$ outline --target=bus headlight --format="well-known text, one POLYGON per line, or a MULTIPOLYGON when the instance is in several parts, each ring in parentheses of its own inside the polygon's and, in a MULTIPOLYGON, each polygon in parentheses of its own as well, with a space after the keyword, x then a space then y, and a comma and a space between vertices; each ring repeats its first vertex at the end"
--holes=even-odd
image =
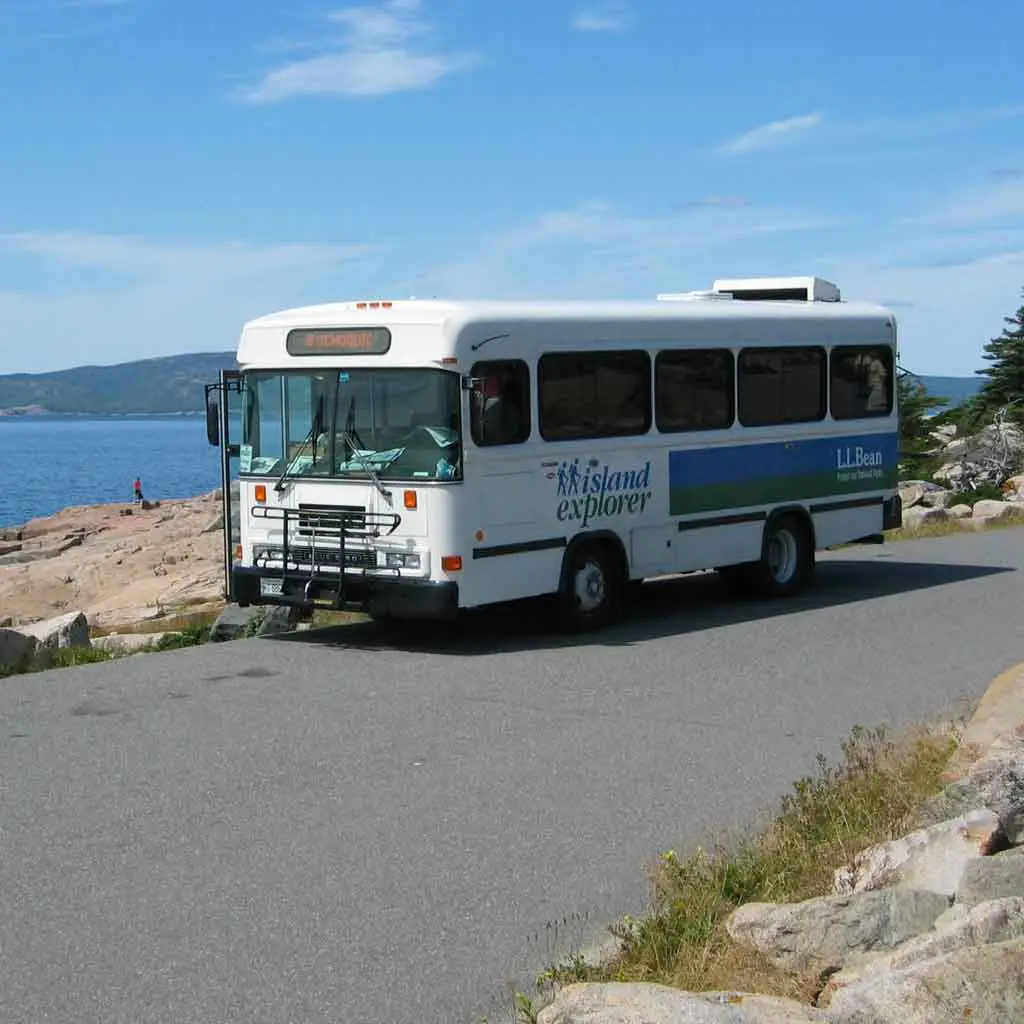
POLYGON ((283 549, 258 545, 253 547, 253 565, 259 565, 274 561, 283 561, 284 554, 283 549))
POLYGON ((386 552, 386 568, 391 569, 402 569, 419 570, 421 567, 421 555, 417 552, 386 552))

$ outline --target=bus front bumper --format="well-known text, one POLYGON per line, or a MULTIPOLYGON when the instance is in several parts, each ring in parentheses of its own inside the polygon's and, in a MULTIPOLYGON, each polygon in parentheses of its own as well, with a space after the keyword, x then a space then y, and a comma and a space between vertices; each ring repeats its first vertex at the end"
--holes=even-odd
POLYGON ((253 567, 234 566, 232 570, 232 599, 241 606, 272 604, 312 609, 316 607, 361 608, 376 616, 417 619, 455 619, 458 609, 458 584, 450 581, 442 582, 394 577, 346 576, 340 589, 338 576, 316 575, 310 577, 308 573, 276 573, 253 567), (273 580, 278 593, 267 593, 260 580, 273 580))

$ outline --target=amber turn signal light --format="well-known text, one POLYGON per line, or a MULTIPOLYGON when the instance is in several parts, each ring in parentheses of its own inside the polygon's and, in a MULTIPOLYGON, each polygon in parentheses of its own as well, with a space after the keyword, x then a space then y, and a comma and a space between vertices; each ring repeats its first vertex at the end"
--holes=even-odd
POLYGON ((408 510, 417 510, 417 492, 414 490, 404 490, 404 507, 408 510))
POLYGON ((267 497, 266 485, 260 484, 255 486, 255 500, 259 503, 266 503, 267 497))
POLYGON ((450 555, 448 556, 443 556, 441 560, 441 567, 444 572, 457 572, 462 570, 462 557, 458 555, 450 555))

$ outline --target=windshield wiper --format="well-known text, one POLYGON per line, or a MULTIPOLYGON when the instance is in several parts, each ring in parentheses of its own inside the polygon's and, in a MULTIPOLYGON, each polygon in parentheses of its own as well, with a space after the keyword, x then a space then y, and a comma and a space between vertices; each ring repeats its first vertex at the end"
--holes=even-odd
MULTIPOLYGON (((362 467, 369 477, 378 491, 387 501, 391 502, 392 492, 384 486, 378 474, 364 458, 362 467)), ((352 451, 354 457, 358 451, 364 450, 362 446, 357 447, 356 439, 347 427, 340 432, 342 438, 352 451)))
POLYGON ((316 412, 313 417, 311 428, 295 453, 286 463, 283 470, 274 487, 275 491, 279 493, 284 490, 284 482, 289 475, 291 469, 303 454, 307 446, 322 432, 323 410, 323 400, 321 399, 316 412))

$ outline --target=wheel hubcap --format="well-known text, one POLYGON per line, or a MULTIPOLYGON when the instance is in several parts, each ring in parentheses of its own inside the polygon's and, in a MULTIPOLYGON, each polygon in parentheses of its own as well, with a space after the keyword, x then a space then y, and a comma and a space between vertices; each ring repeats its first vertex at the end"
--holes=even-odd
POLYGON ((768 566, 772 579, 776 582, 782 584, 788 583, 794 575, 798 562, 798 547, 796 539, 789 530, 781 530, 771 536, 768 545, 768 566))
POLYGON ((577 571, 574 582, 574 592, 576 600, 581 610, 586 613, 592 612, 602 605, 606 597, 606 582, 604 573, 601 566, 596 562, 587 562, 577 571))

